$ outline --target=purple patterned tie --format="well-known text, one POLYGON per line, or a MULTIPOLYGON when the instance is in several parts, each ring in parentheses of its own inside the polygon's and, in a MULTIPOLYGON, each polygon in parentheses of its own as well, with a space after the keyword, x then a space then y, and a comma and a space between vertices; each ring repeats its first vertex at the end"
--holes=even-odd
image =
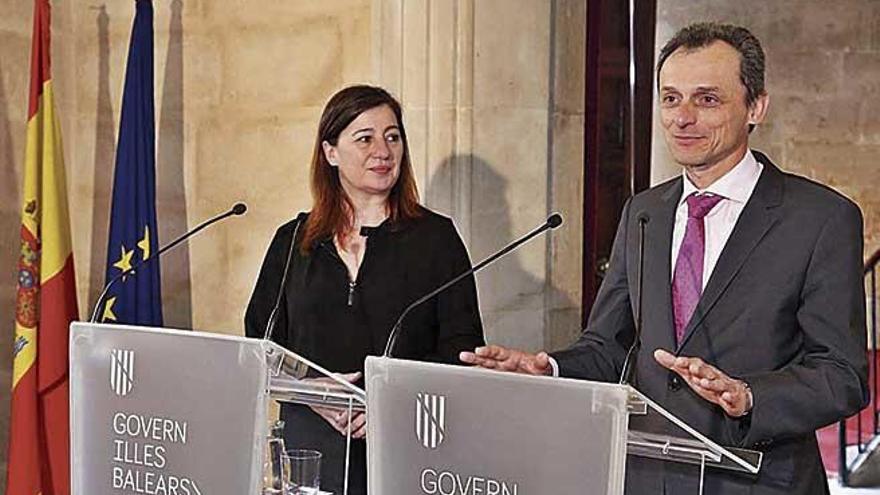
POLYGON ((688 216, 685 233, 679 251, 674 271, 672 287, 672 296, 676 343, 680 344, 684 336, 685 329, 693 314, 702 293, 705 243, 704 218, 722 198, 722 196, 702 194, 692 194, 687 198, 688 216))

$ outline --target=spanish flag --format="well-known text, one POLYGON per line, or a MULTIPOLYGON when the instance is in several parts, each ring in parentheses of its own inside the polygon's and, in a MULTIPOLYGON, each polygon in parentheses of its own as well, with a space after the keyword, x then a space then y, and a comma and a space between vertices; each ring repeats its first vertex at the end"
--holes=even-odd
POLYGON ((68 326, 78 315, 65 179, 59 121, 54 111, 53 88, 50 72, 50 5, 48 0, 35 0, 22 217, 15 329, 13 375, 6 494, 11 495, 65 495, 70 493, 69 468, 68 377, 68 326))

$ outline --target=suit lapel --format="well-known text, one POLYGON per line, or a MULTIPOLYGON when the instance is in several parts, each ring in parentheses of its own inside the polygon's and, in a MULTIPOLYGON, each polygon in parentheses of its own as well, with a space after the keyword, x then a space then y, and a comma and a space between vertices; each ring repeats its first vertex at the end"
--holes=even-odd
POLYGON ((646 229, 645 272, 645 309, 644 318, 648 326, 653 326, 659 329, 659 344, 666 349, 674 348, 674 333, 671 297, 671 247, 676 208, 682 192, 682 179, 678 178, 653 204, 646 206, 652 218, 646 229), (658 302, 653 304, 648 301, 654 301, 656 296, 658 302), (654 309, 660 313, 648 312, 654 309))
POLYGON ((783 175, 768 158, 759 152, 753 152, 764 168, 752 196, 746 204, 716 264, 694 313, 685 330, 685 335, 678 347, 679 351, 688 341, 731 282, 760 241, 778 220, 778 213, 775 207, 781 204, 783 192, 783 175))

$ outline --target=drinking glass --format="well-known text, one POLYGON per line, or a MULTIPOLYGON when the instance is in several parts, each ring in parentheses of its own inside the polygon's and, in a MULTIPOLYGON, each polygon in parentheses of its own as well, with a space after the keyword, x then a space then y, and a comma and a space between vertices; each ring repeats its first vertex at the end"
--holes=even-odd
POLYGON ((287 481, 287 490, 289 495, 315 495, 319 493, 320 481, 320 468, 322 453, 316 450, 308 449, 294 449, 288 450, 285 454, 285 468, 289 467, 289 477, 287 481))

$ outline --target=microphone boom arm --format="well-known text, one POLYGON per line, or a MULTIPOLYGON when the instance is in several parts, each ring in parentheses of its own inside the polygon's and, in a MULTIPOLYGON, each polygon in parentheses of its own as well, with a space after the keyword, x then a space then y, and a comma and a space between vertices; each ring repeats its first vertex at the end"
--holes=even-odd
POLYGON ((453 285, 468 276, 474 274, 487 265, 493 262, 497 259, 511 252, 521 245, 547 230, 557 228, 562 222, 561 215, 554 213, 548 218, 546 222, 529 233, 525 236, 511 243, 499 251, 468 270, 462 273, 410 304, 401 314, 392 328, 386 347, 383 353, 383 357, 390 357, 400 331, 401 324, 410 311, 453 285))
POLYGON ((639 226, 639 258, 637 284, 637 300, 636 313, 634 331, 634 340, 627 353, 622 368, 619 380, 619 385, 630 384, 636 365, 641 346, 642 316, 642 300, 644 269, 645 233, 645 228, 649 220, 648 214, 642 213, 637 219, 639 226))
POLYGON ((104 287, 95 305, 93 312, 89 321, 91 323, 97 323, 98 313, 99 309, 102 308, 109 290, 115 283, 127 275, 136 276, 138 269, 153 260, 159 258, 162 254, 178 245, 185 240, 191 237, 203 229, 214 223, 234 215, 242 215, 247 209, 243 203, 236 203, 230 210, 216 216, 201 223, 197 227, 163 247, 154 255, 148 258, 138 261, 133 267, 114 276, 104 287))

